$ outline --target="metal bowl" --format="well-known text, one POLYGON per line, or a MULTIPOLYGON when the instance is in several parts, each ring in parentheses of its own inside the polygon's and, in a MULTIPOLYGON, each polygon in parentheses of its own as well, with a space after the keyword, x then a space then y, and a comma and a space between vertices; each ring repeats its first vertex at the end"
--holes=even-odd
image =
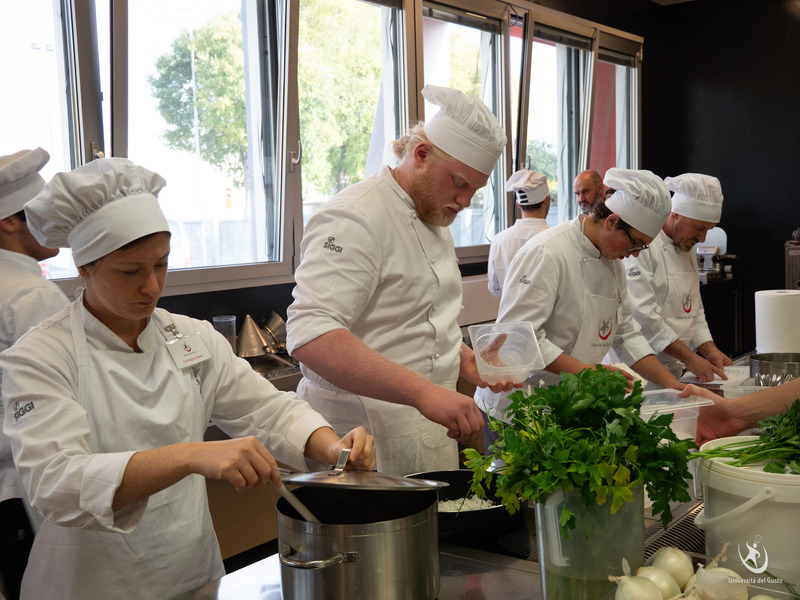
MULTIPOLYGON (((440 539, 452 541, 468 541, 503 534, 523 525, 524 521, 524 509, 510 514, 490 488, 486 497, 497 505, 482 510, 438 513, 438 531, 440 539)), ((468 496, 473 474, 469 469, 431 471, 413 474, 406 477, 448 482, 448 486, 437 490, 440 501, 461 499, 468 496)))
POLYGON ((756 386, 766 387, 778 385, 785 382, 800 376, 800 353, 761 353, 750 356, 750 375, 754 378, 756 386))

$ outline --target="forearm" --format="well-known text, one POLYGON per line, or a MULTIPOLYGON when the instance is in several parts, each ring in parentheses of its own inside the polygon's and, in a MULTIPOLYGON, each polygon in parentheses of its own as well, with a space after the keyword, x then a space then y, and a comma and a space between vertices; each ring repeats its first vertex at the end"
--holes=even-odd
POLYGON ((122 481, 115 494, 112 507, 115 511, 145 499, 150 496, 173 485, 191 473, 190 458, 195 443, 181 443, 135 453, 128 462, 122 481))
POLYGON ((734 416, 740 419, 749 427, 756 427, 758 422, 769 416, 773 416, 785 412, 795 399, 800 399, 800 379, 795 379, 786 383, 749 394, 741 396, 732 400, 732 412, 734 416))
POLYGON ((558 375, 562 372, 567 372, 575 375, 585 368, 590 368, 594 366, 578 360, 566 353, 562 353, 551 363, 545 367, 546 370, 557 375, 558 375))
POLYGON ((307 458, 328 464, 335 464, 339 456, 333 456, 336 447, 340 440, 339 436, 330 428, 325 427, 315 430, 307 440, 304 453, 307 458))
POLYGON ((421 375, 387 359, 367 346, 355 335, 344 329, 338 329, 329 332, 296 349, 292 356, 329 382, 352 393, 371 397, 394 403, 417 407, 417 401, 426 389, 434 385, 421 375))
POLYGON ((679 339, 677 339, 664 348, 663 352, 685 364, 689 363, 696 354, 683 342, 679 339))
POLYGON ((680 383, 674 375, 672 375, 652 354, 644 357, 631 366, 634 370, 647 380, 664 388, 684 389, 685 385, 680 383))

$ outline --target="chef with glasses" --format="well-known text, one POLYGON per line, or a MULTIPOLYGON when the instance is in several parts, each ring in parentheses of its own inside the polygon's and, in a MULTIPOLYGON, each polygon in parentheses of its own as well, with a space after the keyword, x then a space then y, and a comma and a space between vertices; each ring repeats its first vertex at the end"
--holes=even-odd
MULTIPOLYGON (((533 373, 528 382, 533 386, 557 384, 561 372, 577 373, 586 368, 594 368, 612 348, 621 361, 648 380, 659 386, 681 389, 679 382, 657 359, 632 316, 622 259, 643 252, 659 233, 670 211, 670 195, 662 180, 650 171, 615 169, 606 172, 604 184, 616 191, 603 202, 596 203, 588 215, 581 215, 535 236, 517 252, 507 272, 499 308, 498 322, 532 321, 546 368, 533 373)), ((475 395, 476 404, 486 413, 499 418, 509 403, 507 394, 478 389, 475 395)), ((632 385, 634 377, 630 372, 620 368, 632 385)))

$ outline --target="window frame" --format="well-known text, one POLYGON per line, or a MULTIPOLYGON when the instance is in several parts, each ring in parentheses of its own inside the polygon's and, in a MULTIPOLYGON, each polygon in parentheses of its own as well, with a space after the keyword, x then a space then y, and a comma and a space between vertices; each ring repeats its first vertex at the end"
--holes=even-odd
MULTIPOLYGON (((243 0, 243 5, 259 14, 258 30, 263 41, 265 12, 275 6, 278 51, 286 57, 279 63, 277 99, 277 172, 283 175, 275 195, 282 200, 278 218, 281 232, 279 261, 170 271, 164 296, 291 283, 298 264, 303 225, 301 184, 302 150, 300 143, 297 79, 297 53, 299 0, 243 0)), ((631 146, 632 157, 638 166, 641 160, 641 74, 643 38, 522 0, 516 0, 513 5, 497 0, 433 0, 435 4, 498 20, 501 24, 501 43, 498 69, 501 121, 508 132, 512 132, 512 118, 517 128, 516 147, 510 134, 500 169, 505 178, 525 164, 527 109, 530 93, 530 54, 537 23, 592 38, 591 58, 594 65, 603 49, 633 57, 634 64, 631 146), (510 48, 512 16, 524 18, 518 115, 511 115, 510 48)), ((103 139, 102 99, 93 0, 61 0, 63 31, 68 56, 67 81, 76 91, 71 107, 73 160, 82 164, 108 146, 107 156, 127 156, 127 34, 126 19, 128 0, 110 0, 111 65, 112 85, 110 91, 110 144, 103 139)), ((407 125, 423 119, 424 100, 421 94, 424 83, 422 25, 424 0, 371 0, 373 4, 400 5, 405 37, 400 95, 407 105, 399 108, 407 125)), ((462 264, 482 262, 488 258, 489 243, 457 248, 456 253, 462 264)), ((592 110, 588 110, 581 124, 580 166, 587 169, 592 110)), ((499 218, 503 226, 512 225, 516 217, 515 204, 510 194, 506 194, 505 202, 501 202, 499 218)), ((66 292, 73 294, 79 284, 78 280, 56 280, 66 292)), ((587 102, 590 107, 594 101, 594 68, 590 68, 587 102)))

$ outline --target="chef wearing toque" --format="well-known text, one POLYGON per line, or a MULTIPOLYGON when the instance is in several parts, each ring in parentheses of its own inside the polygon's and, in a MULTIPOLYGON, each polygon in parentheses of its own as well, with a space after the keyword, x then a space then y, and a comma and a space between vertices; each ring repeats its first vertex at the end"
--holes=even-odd
MULTIPOLYGON (((23 209, 24 204, 41 191, 45 183, 38 171, 49 161, 49 154, 41 148, 22 150, 11 155, 0 157, 0 282, 0 352, 11 346, 29 329, 67 305, 68 299, 56 284, 44 279, 38 262, 55 256, 59 251, 41 246, 29 231, 23 209)), ((0 574, 8 600, 19 598, 19 588, 35 531, 42 517, 31 510, 15 467, 9 443, 0 429, 0 574)), ((0 404, 0 424, 4 412, 0 404)), ((2 375, 0 371, 0 387, 2 387, 2 375)))
POLYGON ((539 172, 522 169, 514 173, 506 182, 505 191, 514 193, 516 202, 520 207, 523 217, 516 220, 512 226, 496 234, 491 243, 488 260, 488 287, 494 297, 501 297, 503 284, 508 266, 517 250, 533 236, 549 228, 545 219, 550 208, 550 195, 546 176, 539 172))
POLYGON ((674 177, 666 177, 665 184, 672 193, 672 209, 662 229, 651 244, 648 251, 624 260, 627 276, 629 294, 635 317, 657 357, 677 377, 682 376, 684 368, 693 373, 701 381, 712 381, 717 374, 724 378, 724 366, 732 364, 732 360, 717 348, 707 325, 700 290, 694 246, 705 240, 707 232, 720 221, 723 197, 720 184, 716 177, 694 173, 687 173, 674 177))
MULTIPOLYGON (((486 183, 505 147, 506 137, 495 117, 481 101, 450 88, 427 85, 421 94, 440 109, 427 123, 418 125, 392 146, 400 160, 396 167, 388 167, 335 195, 309 220, 303 236, 293 304, 288 309, 287 348, 301 363, 303 376, 297 391, 328 419, 337 431, 346 431, 352 423, 364 423, 376 439, 378 470, 398 474, 458 467, 457 440, 470 445, 481 436, 483 421, 472 399, 455 391, 459 375, 477 385, 488 385, 478 375, 474 355, 464 343, 456 320, 462 307, 461 279, 449 225, 486 183)), ((497 390, 514 387, 510 383, 495 386, 497 390)))
MULTIPOLYGON (((631 314, 623 265, 620 259, 640 253, 658 234, 670 210, 669 193, 661 179, 649 171, 639 170, 609 169, 604 184, 617 191, 604 202, 596 203, 588 215, 581 215, 535 236, 518 251, 509 267, 499 309, 498 322, 531 321, 546 365, 545 370, 534 372, 528 381, 536 387, 542 379, 545 386, 557 383, 561 372, 577 373, 600 363, 609 349, 614 348, 622 361, 644 377, 660 386, 682 389, 677 380, 655 357, 631 314)), ((507 394, 496 394, 486 390, 476 390, 475 401, 481 409, 499 419, 509 403, 507 394)), ((633 375, 623 370, 631 384, 633 375)))
POLYGON ((46 519, 36 536, 22 587, 23 599, 170 598, 225 574, 208 509, 204 477, 229 480, 237 489, 281 483, 275 458, 297 469, 306 469, 306 458, 333 464, 341 448, 351 446, 356 468, 374 468, 374 443, 361 427, 340 440, 323 418, 293 393, 280 392, 231 351, 229 343, 208 323, 155 308, 166 279, 170 233, 156 196, 166 183, 159 175, 122 158, 104 158, 55 177, 24 207, 32 233, 46 246, 70 247, 86 288, 73 303, 32 330, 0 356, 3 373, 4 427, 29 498, 46 519), (204 443, 202 437, 210 419, 234 439, 204 443))

